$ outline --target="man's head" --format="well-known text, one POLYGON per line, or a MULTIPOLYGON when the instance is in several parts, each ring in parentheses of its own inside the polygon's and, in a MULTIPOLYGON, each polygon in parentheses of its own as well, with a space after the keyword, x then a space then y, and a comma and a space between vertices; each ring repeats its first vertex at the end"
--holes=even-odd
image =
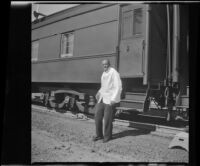
POLYGON ((102 61, 102 65, 105 72, 107 72, 110 66, 110 61, 107 59, 106 59, 102 61))

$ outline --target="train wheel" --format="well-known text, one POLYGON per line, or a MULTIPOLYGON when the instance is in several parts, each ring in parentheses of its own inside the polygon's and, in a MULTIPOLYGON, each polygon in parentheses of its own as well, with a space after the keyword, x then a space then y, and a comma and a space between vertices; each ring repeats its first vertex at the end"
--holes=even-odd
POLYGON ((78 113, 78 109, 76 104, 77 98, 76 96, 72 96, 74 97, 70 97, 70 101, 69 105, 70 111, 75 112, 73 113, 78 113))
POLYGON ((43 103, 45 107, 50 108, 49 97, 50 96, 49 93, 51 92, 45 92, 44 99, 44 103, 43 103))

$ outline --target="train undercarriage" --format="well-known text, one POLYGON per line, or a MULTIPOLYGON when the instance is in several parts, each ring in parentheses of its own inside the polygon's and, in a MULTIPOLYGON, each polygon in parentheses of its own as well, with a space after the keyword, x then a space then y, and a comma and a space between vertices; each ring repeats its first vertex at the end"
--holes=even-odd
MULTIPOLYGON (((126 88, 122 91, 121 101, 116 108, 115 116, 118 118, 124 115, 130 115, 132 120, 138 120, 147 118, 149 123, 153 123, 157 119, 162 119, 162 121, 167 122, 181 121, 187 124, 189 119, 189 86, 186 95, 180 95, 180 88, 178 84, 168 84, 170 83, 165 81, 156 86, 146 86, 134 87, 134 89, 126 88)), ((56 85, 47 85, 46 87, 43 85, 37 84, 37 86, 40 86, 37 90, 33 90, 32 97, 32 102, 41 104, 47 108, 65 112, 70 111, 75 114, 82 113, 87 114, 94 115, 95 111, 95 107, 96 103, 95 94, 99 85, 94 84, 90 86, 87 86, 91 89, 84 89, 84 86, 76 84, 73 89, 65 86, 56 87, 56 85)))

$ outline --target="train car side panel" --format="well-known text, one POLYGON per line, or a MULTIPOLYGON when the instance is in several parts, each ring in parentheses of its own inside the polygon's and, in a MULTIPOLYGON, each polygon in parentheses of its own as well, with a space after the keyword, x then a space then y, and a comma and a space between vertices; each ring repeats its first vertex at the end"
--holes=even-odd
POLYGON ((90 55, 107 54, 111 54, 116 52, 117 40, 118 40, 117 36, 118 32, 118 22, 116 21, 112 22, 106 23, 105 24, 101 24, 83 29, 78 30, 75 32, 74 45, 74 57, 86 56, 90 55))
MULTIPOLYGON (((118 21, 115 21, 107 23, 103 24, 100 24, 86 28, 75 31, 73 31, 74 36, 73 49, 73 53, 72 57, 92 56, 106 54, 112 54, 116 52, 116 49, 118 37, 117 33, 118 31, 118 21)), ((55 35, 37 40, 39 42, 38 61, 57 59, 61 59, 61 45, 62 43, 61 38, 62 34, 58 34, 56 35, 55 35)))
POLYGON ((66 9, 68 10, 63 10, 58 12, 51 15, 48 15, 48 19, 47 19, 43 17, 42 21, 37 22, 32 24, 32 28, 34 29, 38 28, 47 24, 50 24, 54 22, 62 20, 68 18, 73 17, 79 15, 81 15, 90 11, 92 11, 99 10, 99 9, 115 5, 116 4, 80 4, 80 5, 70 8, 66 9))
POLYGON ((114 6, 111 6, 107 7, 94 11, 89 12, 79 15, 73 17, 67 18, 63 20, 52 23, 32 30, 32 40, 34 40, 45 37, 66 32, 75 30, 88 27, 107 22, 119 20, 118 19, 119 6, 117 5, 114 6))
POLYGON ((118 16, 119 6, 115 5, 98 10, 90 12, 67 19, 50 24, 33 30, 33 39, 40 38, 42 45, 39 45, 39 58, 37 62, 32 63, 32 82, 51 82, 86 83, 99 83, 99 78, 102 72, 101 65, 101 61, 106 58, 110 59, 113 66, 117 65, 116 64, 116 50, 118 38, 118 16), (73 43, 73 54, 69 56, 61 56, 62 36, 64 32, 72 32, 74 36, 73 43), (56 34, 50 37, 46 37, 53 34, 56 34))
POLYGON ((39 45, 38 60, 45 60, 59 58, 60 50, 60 39, 61 35, 55 35, 50 37, 44 38, 39 40, 39 45))
POLYGON ((106 58, 110 59, 112 65, 114 66, 115 64, 115 53, 114 55, 100 56, 96 57, 82 58, 60 60, 49 62, 45 62, 35 63, 32 67, 32 82, 52 82, 69 83, 73 83, 77 82, 84 83, 100 83, 100 78, 103 71, 101 64, 102 60, 106 58))

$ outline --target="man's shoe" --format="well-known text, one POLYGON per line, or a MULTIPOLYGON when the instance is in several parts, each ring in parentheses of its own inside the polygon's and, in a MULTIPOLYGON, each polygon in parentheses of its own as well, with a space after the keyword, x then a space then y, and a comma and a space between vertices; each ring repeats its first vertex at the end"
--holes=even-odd
POLYGON ((103 137, 99 137, 95 136, 97 137, 92 137, 94 138, 91 140, 96 141, 103 139, 103 137))
POLYGON ((112 139, 103 139, 103 143, 106 143, 112 139))

